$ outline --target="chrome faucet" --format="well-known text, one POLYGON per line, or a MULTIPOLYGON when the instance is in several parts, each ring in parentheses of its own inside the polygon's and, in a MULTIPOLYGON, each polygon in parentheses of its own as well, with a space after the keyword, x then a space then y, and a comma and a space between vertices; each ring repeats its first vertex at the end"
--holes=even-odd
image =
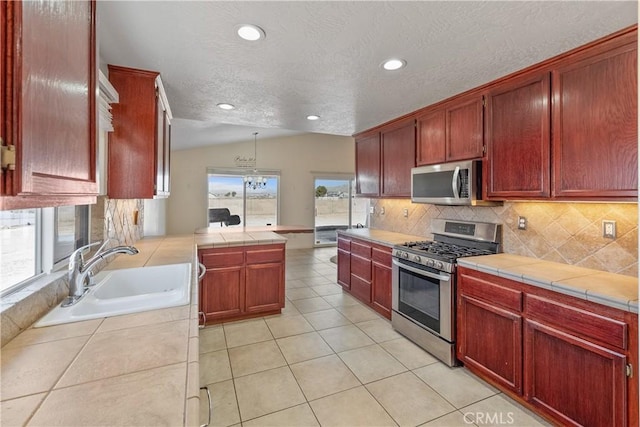
POLYGON ((68 274, 69 280, 69 295, 61 305, 63 307, 67 307, 73 305, 83 296, 87 289, 86 282, 87 282, 92 269, 99 261, 111 256, 121 253, 125 253, 129 255, 133 255, 139 252, 134 246, 118 246, 104 250, 103 249, 108 242, 108 240, 103 243, 94 256, 85 262, 83 255, 83 251, 100 243, 98 242, 86 245, 74 251, 70 257, 68 274))

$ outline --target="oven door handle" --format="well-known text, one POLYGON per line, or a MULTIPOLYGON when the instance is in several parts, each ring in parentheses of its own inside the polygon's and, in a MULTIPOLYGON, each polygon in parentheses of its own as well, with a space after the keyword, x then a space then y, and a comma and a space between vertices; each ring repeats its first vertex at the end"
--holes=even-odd
POLYGON ((435 279, 442 281, 450 281, 450 275, 439 275, 428 271, 415 268, 399 262, 395 259, 391 260, 396 267, 402 268, 417 274, 435 279))

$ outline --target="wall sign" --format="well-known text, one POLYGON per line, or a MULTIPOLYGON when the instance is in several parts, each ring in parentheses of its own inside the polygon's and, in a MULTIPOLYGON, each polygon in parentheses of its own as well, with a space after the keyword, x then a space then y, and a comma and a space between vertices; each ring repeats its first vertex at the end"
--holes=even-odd
POLYGON ((241 155, 237 155, 234 160, 235 162, 235 166, 241 168, 255 168, 256 162, 256 161, 255 157, 241 155))

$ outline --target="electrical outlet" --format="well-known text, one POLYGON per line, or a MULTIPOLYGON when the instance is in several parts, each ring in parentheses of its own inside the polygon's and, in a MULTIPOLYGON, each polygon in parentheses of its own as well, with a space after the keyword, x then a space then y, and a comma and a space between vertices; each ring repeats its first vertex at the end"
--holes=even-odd
POLYGON ((407 218, 409 213, 408 214, 408 210, 409 209, 405 208, 403 210, 403 215, 406 219, 407 218))
POLYGON ((518 218, 518 229, 522 230, 526 230, 527 228, 527 221, 526 217, 520 216, 518 218))
POLYGON ((370 206, 369 208, 369 212, 370 214, 374 214, 375 212, 375 208, 374 206, 370 206))
POLYGON ((602 224, 603 232, 603 237, 606 238, 615 239, 616 237, 616 222, 612 220, 603 220, 602 224))
POLYGON ((384 206, 382 207, 381 207, 380 211, 380 215, 384 215, 385 214, 385 210, 384 206))

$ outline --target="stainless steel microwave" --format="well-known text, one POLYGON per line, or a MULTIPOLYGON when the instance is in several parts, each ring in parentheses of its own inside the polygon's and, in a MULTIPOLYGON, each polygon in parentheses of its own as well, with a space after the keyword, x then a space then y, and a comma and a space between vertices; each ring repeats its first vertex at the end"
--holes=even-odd
POLYGON ((497 205, 501 202, 482 201, 482 165, 481 160, 472 160, 470 161, 456 162, 412 168, 411 173, 411 200, 415 203, 425 203, 441 205, 497 205))

